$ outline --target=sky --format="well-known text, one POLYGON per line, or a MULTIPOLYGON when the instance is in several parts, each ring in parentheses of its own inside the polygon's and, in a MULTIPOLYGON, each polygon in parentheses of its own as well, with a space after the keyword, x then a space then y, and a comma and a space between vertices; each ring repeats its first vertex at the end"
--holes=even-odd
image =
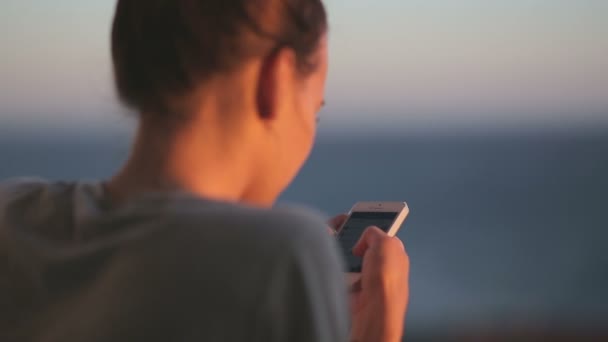
MULTIPOLYGON (((417 127, 425 128, 545 125, 564 126, 575 125, 608 126, 608 1, 602 0, 442 0, 326 0, 330 21, 330 73, 322 122, 330 127, 343 129, 368 125, 396 129, 417 127)), ((113 92, 109 51, 109 29, 115 2, 107 0, 86 1, 74 0, 39 1, 25 0, 3 0, 0 5, 0 126, 28 126, 96 128, 106 124, 121 124, 125 117, 124 110, 118 105, 113 92)))

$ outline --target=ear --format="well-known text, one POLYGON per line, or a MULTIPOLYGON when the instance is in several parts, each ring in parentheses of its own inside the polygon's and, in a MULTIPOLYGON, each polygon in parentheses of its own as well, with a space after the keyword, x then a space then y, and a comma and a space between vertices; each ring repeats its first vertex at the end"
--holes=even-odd
POLYGON ((292 86, 295 63, 295 57, 294 52, 290 49, 284 48, 280 48, 265 58, 262 63, 257 89, 257 110, 259 115, 262 120, 272 120, 276 119, 284 103, 291 100, 289 90, 294 88, 292 86))

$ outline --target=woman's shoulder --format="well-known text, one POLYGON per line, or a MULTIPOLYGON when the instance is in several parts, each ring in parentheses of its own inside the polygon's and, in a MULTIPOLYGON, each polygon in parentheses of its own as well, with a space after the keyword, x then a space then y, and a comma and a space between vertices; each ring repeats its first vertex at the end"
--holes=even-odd
MULTIPOLYGON (((145 234, 145 241, 152 246, 163 246, 162 250, 171 250, 172 255, 184 252, 188 260, 205 260, 211 263, 218 263, 234 269, 247 268, 246 273, 252 270, 271 269, 281 263, 287 263, 295 267, 306 265, 319 265, 332 272, 340 268, 339 256, 333 238, 329 233, 323 215, 315 210, 301 206, 282 206, 272 209, 260 209, 232 203, 224 203, 195 198, 179 199, 173 198, 160 206, 147 204, 143 213, 139 210, 125 213, 125 218, 137 217, 139 222, 146 222, 144 226, 137 224, 150 234, 145 234)), ((160 249, 156 247, 150 249, 150 255, 157 255, 160 249)))
POLYGON ((170 225, 179 229, 179 232, 171 233, 165 231, 180 242, 175 244, 183 248, 188 245, 199 251, 202 260, 211 255, 224 255, 238 256, 238 260, 247 260, 246 266, 254 268, 259 267, 271 269, 275 267, 295 267, 298 272, 310 273, 314 271, 320 274, 333 274, 342 270, 340 257, 335 240, 329 232, 325 217, 316 210, 303 206, 292 205, 282 206, 267 210, 226 203, 210 203, 203 201, 194 201, 186 204, 182 203, 179 210, 171 213, 170 225))
MULTIPOLYGON (((174 198, 159 205, 146 206, 144 215, 158 233, 166 238, 193 242, 203 250, 227 249, 238 250, 241 255, 248 255, 253 258, 266 257, 274 258, 278 255, 285 257, 296 254, 301 254, 305 251, 326 255, 333 252, 335 247, 323 215, 313 209, 297 205, 281 206, 271 209, 263 209, 232 203, 219 202, 190 197, 186 198, 174 198)), ((133 216, 132 212, 127 216, 133 216)))
POLYGON ((231 203, 213 202, 205 200, 191 199, 182 202, 178 201, 173 204, 170 213, 172 220, 181 222, 180 226, 190 226, 197 230, 203 226, 220 235, 241 236, 254 239, 258 236, 262 236, 266 239, 283 243, 289 243, 294 242, 301 243, 307 240, 325 239, 329 237, 325 216, 318 211, 304 206, 292 205, 282 205, 272 209, 262 209, 231 203))

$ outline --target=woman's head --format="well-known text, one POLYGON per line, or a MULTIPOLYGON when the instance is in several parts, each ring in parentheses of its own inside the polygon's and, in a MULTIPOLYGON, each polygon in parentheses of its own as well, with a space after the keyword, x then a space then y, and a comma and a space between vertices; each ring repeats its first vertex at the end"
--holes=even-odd
MULTIPOLYGON (((248 184, 251 192, 268 192, 261 197, 277 196, 296 174, 310 152, 315 135, 316 113, 322 104, 327 67, 326 31, 327 25, 325 9, 320 0, 118 0, 112 35, 112 51, 117 91, 123 103, 140 113, 140 120, 170 127, 177 136, 185 126, 188 132, 206 132, 206 136, 220 136, 215 142, 222 141, 251 156, 249 172, 254 173, 255 184, 248 184)), ((242 153, 231 151, 226 145, 226 153, 242 153)))

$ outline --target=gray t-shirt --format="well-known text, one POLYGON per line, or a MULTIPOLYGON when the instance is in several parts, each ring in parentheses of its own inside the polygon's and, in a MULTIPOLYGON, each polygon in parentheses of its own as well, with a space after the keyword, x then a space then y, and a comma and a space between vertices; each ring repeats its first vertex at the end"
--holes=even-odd
POLYGON ((323 219, 314 212, 291 208, 265 210, 199 199, 184 193, 151 194, 115 208, 109 203, 99 183, 54 183, 21 180, 0 182, 0 341, 87 341, 265 341, 346 341, 349 324, 342 264, 335 242, 327 233, 323 219))

